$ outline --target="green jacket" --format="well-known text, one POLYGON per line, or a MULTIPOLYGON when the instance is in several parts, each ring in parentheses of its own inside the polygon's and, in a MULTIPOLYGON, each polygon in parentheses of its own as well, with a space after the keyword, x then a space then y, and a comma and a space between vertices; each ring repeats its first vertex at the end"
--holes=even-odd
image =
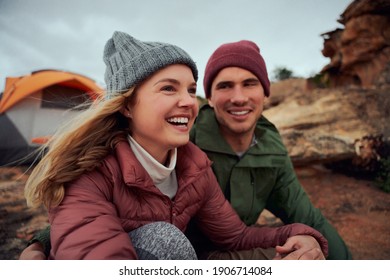
POLYGON ((212 168, 222 189, 230 202, 241 218, 248 226, 255 223, 263 209, 267 209, 282 220, 286 224, 297 222, 306 224, 320 231, 327 239, 329 243, 329 254, 328 259, 351 259, 352 257, 347 247, 335 229, 329 223, 319 210, 313 206, 298 180, 288 153, 275 126, 264 117, 261 117, 257 124, 255 135, 257 142, 240 158, 236 155, 220 133, 213 109, 207 105, 201 108, 195 124, 191 132, 191 141, 203 150, 213 162, 212 168))

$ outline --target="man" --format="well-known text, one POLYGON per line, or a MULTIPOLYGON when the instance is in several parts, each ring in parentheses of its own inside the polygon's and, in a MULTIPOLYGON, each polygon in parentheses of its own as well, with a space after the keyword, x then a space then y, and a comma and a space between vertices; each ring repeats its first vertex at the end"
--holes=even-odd
POLYGON ((264 101, 270 94, 270 86, 265 63, 257 45, 250 41, 241 41, 221 45, 211 56, 206 66, 204 80, 204 89, 208 104, 200 109, 195 125, 191 132, 191 140, 206 153, 213 162, 213 170, 225 195, 246 225, 254 225, 263 209, 268 209, 285 223, 301 222, 319 230, 329 241, 329 254, 328 259, 351 259, 352 257, 346 245, 337 232, 329 223, 317 208, 313 206, 303 188, 299 183, 286 149, 275 126, 262 115, 264 101))
MULTIPOLYGON (((351 254, 343 241, 337 232, 324 217, 319 210, 314 207, 298 181, 286 149, 275 126, 262 116, 264 100, 270 95, 270 86, 265 63, 256 44, 250 41, 241 41, 221 45, 211 56, 206 66, 204 80, 204 89, 209 104, 202 107, 199 112, 196 123, 191 132, 191 140, 203 150, 213 162, 213 170, 225 195, 246 225, 254 225, 263 209, 268 209, 285 223, 301 222, 319 230, 329 241, 329 254, 328 259, 352 259, 351 254)), ((235 252, 219 252, 216 247, 212 253, 206 252, 209 259, 255 259, 274 258, 275 250, 254 250, 235 252)), ((201 237, 195 226, 191 226, 187 233, 200 253, 210 250, 210 244, 201 237)), ((42 246, 38 243, 34 243, 31 247, 42 254, 42 246)), ((49 236, 47 234, 37 238, 42 241, 49 236)), ((38 259, 42 256, 33 255, 38 259)), ((30 252, 25 250, 23 254, 30 252)))

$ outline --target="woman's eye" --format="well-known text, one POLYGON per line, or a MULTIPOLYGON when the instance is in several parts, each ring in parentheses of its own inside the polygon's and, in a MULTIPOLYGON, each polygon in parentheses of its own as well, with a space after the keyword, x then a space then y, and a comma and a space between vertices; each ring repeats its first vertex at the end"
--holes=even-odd
POLYGON ((189 90, 188 88, 188 93, 192 95, 196 95, 196 88, 190 88, 189 90))
POLYGON ((165 86, 160 90, 165 91, 171 92, 175 91, 175 88, 173 86, 165 86))

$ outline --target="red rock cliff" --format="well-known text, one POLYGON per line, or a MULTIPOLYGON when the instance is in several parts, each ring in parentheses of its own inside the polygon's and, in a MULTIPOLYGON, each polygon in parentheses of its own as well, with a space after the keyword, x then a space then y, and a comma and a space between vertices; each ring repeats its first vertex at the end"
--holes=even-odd
POLYGON ((322 34, 324 41, 324 46, 322 53, 325 57, 329 57, 331 61, 321 71, 330 86, 356 85, 366 88, 373 86, 381 86, 385 84, 390 85, 390 0, 354 0, 341 15, 338 21, 346 27, 343 29, 338 29, 322 34))

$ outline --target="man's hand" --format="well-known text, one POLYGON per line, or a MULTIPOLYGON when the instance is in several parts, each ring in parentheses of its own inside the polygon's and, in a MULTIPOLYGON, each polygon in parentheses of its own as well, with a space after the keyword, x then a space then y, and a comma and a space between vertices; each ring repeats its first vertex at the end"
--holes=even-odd
POLYGON ((298 235, 289 238, 283 246, 276 246, 276 255, 274 260, 325 260, 325 257, 323 253, 319 244, 314 237, 307 235, 298 235))
POLYGON ((47 259, 44 253, 44 251, 43 247, 39 242, 35 242, 23 250, 19 258, 19 260, 45 260, 47 259))

